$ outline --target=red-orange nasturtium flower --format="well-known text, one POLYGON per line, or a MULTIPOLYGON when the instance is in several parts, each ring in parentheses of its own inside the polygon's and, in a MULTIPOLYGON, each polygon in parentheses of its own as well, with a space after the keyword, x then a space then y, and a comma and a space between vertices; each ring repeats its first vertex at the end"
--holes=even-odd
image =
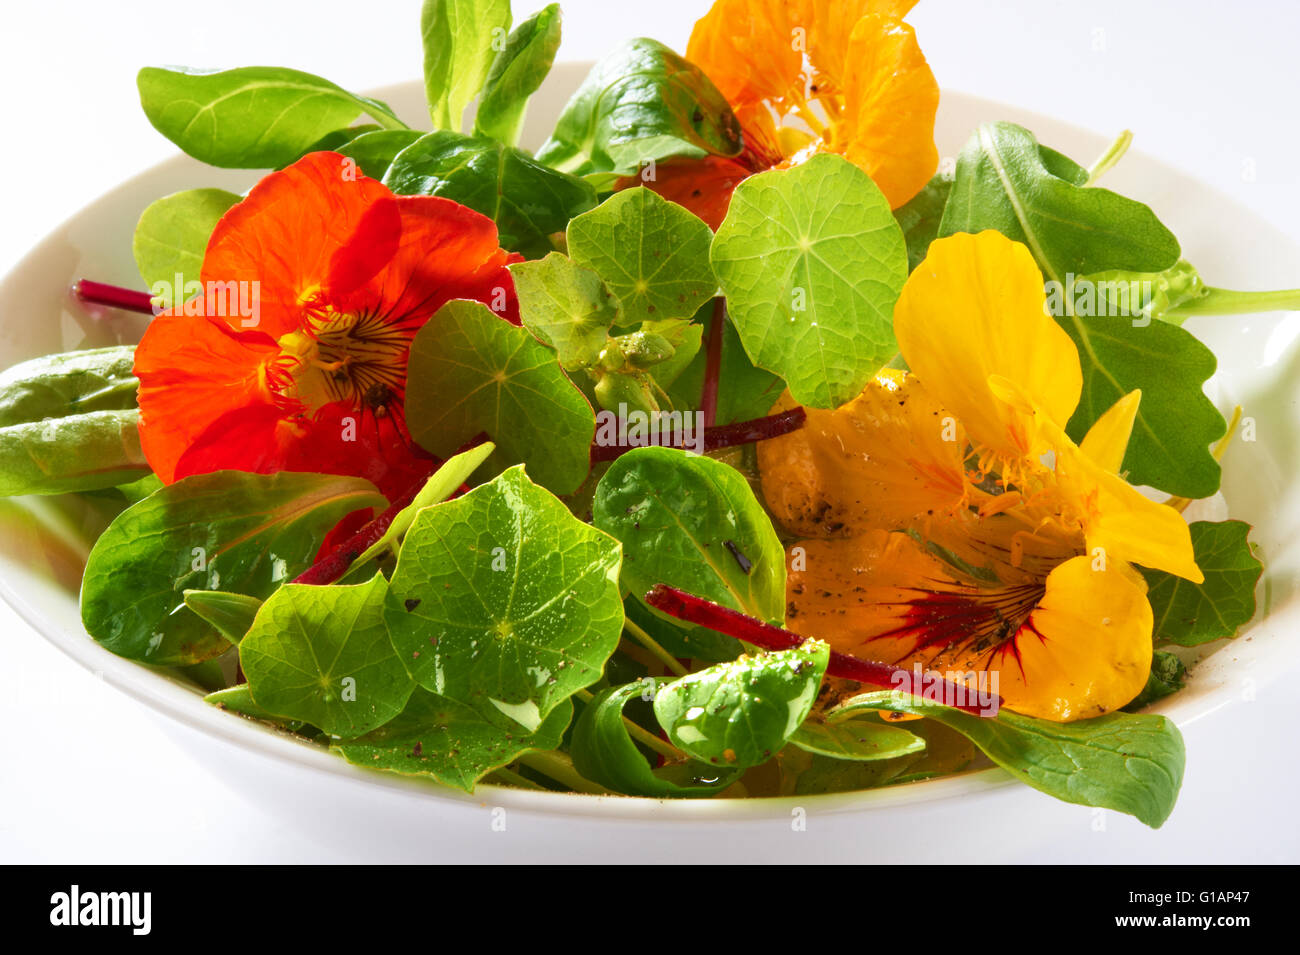
POLYGON ((732 105, 744 133, 745 149, 739 156, 670 161, 660 164, 648 185, 665 197, 689 208, 716 229, 724 217, 735 186, 749 175, 772 167, 794 164, 818 151, 840 154, 867 171, 895 209, 914 197, 934 173, 939 159, 932 135, 940 91, 910 27, 902 19, 917 0, 717 0, 706 16, 696 23, 687 48, 687 58, 705 72, 732 105))
POLYGON ((444 198, 397 196, 335 152, 317 152, 263 179, 218 222, 206 249, 201 274, 205 294, 156 316, 136 350, 142 448, 163 483, 224 468, 265 473, 287 470, 344 474, 368 478, 391 498, 427 474, 429 457, 409 441, 404 412, 408 350, 415 333, 441 305, 454 298, 477 299, 517 325, 517 304, 506 264, 518 258, 499 248, 497 228, 489 218, 444 198))

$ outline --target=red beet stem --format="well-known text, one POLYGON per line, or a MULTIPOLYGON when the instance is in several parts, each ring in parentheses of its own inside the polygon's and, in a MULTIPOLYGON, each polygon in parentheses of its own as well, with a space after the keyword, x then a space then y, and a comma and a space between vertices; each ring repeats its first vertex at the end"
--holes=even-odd
MULTIPOLYGON (((323 585, 330 584, 343 577, 355 560, 368 548, 380 540, 400 511, 410 504, 429 478, 427 474, 391 503, 386 510, 366 524, 292 581, 298 584, 323 585)), ((431 462, 430 475, 441 461, 431 462)))
MULTIPOLYGON (((778 414, 738 423, 706 428, 703 433, 702 450, 707 451, 774 438, 799 429, 806 422, 806 412, 801 406, 778 414)), ((591 462, 611 461, 634 449, 630 445, 593 445, 591 451, 591 462)), ((680 448, 684 446, 683 438, 678 432, 666 435, 659 435, 654 445, 680 448)))
POLYGON ((78 300, 87 304, 103 305, 123 310, 152 315, 156 314, 154 301, 148 293, 80 278, 73 286, 73 291, 78 300))
MULTIPOLYGON (((646 594, 645 601, 651 606, 673 617, 723 633, 760 648, 779 651, 799 647, 806 638, 785 629, 667 585, 658 584, 646 594)), ((905 668, 863 660, 832 650, 826 674, 869 685, 890 689, 911 685, 915 673, 905 668)), ((963 699, 969 691, 945 679, 946 699, 963 699)), ((982 715, 982 708, 975 704, 965 704, 953 707, 975 715, 982 715)))
POLYGON ((703 378, 700 407, 706 428, 714 426, 716 422, 722 346, 726 316, 725 299, 720 297, 715 299, 712 317, 707 334, 705 374, 703 378))

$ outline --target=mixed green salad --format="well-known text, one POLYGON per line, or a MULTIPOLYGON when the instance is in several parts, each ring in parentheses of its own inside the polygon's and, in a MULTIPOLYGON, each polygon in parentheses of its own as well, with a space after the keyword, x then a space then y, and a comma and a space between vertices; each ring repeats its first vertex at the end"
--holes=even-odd
POLYGON ((627 40, 594 66, 535 153, 519 146, 526 106, 550 71, 562 37, 557 5, 513 24, 508 0, 425 0, 420 22, 431 131, 410 127, 385 104, 292 68, 142 69, 138 93, 150 123, 188 154, 213 166, 266 171, 246 195, 202 187, 162 197, 141 212, 133 243, 142 289, 79 281, 81 305, 111 329, 131 310, 152 316, 141 341, 26 360, 0 375, 0 495, 72 495, 100 519, 80 588, 84 628, 108 651, 192 681, 213 705, 320 745, 355 765, 470 792, 483 783, 549 792, 670 798, 795 797, 891 786, 995 764, 1045 794, 1163 824, 1184 775, 1184 742, 1169 718, 1142 710, 1183 686, 1188 649, 1232 636, 1253 617, 1260 565, 1241 521, 1186 522, 1184 509, 1219 492, 1221 456, 1237 430, 1203 393, 1216 358, 1182 323, 1190 316, 1300 307, 1300 291, 1238 292, 1209 286, 1150 207, 1098 184, 1129 146, 1127 133, 1089 167, 1006 121, 979 126, 954 162, 941 166, 933 135, 940 92, 908 22, 909 0, 718 0, 696 26, 684 56, 651 39, 627 40))

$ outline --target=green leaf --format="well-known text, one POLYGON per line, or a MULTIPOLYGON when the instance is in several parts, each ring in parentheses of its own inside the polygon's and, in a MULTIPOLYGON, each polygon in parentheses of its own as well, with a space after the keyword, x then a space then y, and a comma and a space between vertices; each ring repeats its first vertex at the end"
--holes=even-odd
POLYGON ((95 411, 0 427, 0 497, 28 494, 51 494, 107 488, 131 482, 147 475, 150 469, 140 445, 138 430, 139 411, 133 409, 95 411))
POLYGON ((141 215, 133 236, 132 251, 140 275, 160 305, 165 308, 186 300, 197 293, 186 293, 186 284, 199 282, 205 251, 212 232, 220 219, 242 197, 221 189, 195 189, 172 194, 150 204, 141 215))
POLYGON ((1175 495, 1197 498, 1215 493, 1221 473, 1208 448, 1224 431, 1224 421, 1200 389, 1215 367, 1213 354, 1188 333, 1161 323, 1150 324, 1125 317, 1075 315, 1071 279, 1113 271, 1158 273, 1177 265, 1180 244, 1147 206, 1102 188, 1082 186, 1078 165, 1039 146, 1030 131, 1007 122, 982 125, 959 156, 953 188, 940 226, 940 235, 994 229, 1029 247, 1049 283, 1048 306, 1077 345, 1084 378, 1084 394, 1067 430, 1076 441, 1121 396, 1137 388, 1144 392, 1124 465, 1131 483, 1150 485, 1175 495))
POLYGON ((446 457, 485 431, 497 447, 487 466, 497 471, 522 460, 539 482, 557 493, 571 493, 581 485, 589 469, 590 447, 595 431, 594 413, 587 401, 563 373, 553 352, 522 328, 512 326, 479 303, 459 300, 447 303, 420 329, 412 343, 408 368, 407 419, 413 438, 432 453, 446 457))
POLYGON ((238 645, 252 626, 257 613, 263 604, 263 600, 241 594, 223 591, 187 590, 182 595, 185 606, 216 628, 232 645, 238 645))
POLYGON ((88 559, 81 594, 82 620, 90 634, 115 654, 157 665, 183 665, 201 661, 229 650, 228 640, 183 604, 185 590, 225 590, 263 599, 310 566, 326 534, 345 516, 360 509, 385 506, 385 499, 367 482, 356 478, 287 472, 273 475, 225 471, 184 478, 121 513, 94 545, 88 559))
POLYGON ((423 509, 445 501, 485 462, 496 448, 490 441, 455 455, 443 463, 427 480, 409 504, 396 514, 387 528, 377 540, 351 562, 351 569, 364 567, 367 562, 378 557, 391 548, 407 533, 417 514, 423 509))
POLYGON ((718 603, 777 624, 785 621, 785 555, 772 524, 744 477, 736 470, 714 459, 671 448, 641 447, 620 455, 601 479, 593 501, 593 524, 623 542, 622 585, 640 597, 660 582, 681 588, 718 603), (737 552, 749 563, 748 569, 736 556, 737 552))
POLYGON ((556 350, 560 365, 568 372, 594 365, 609 338, 609 330, 618 316, 618 305, 596 272, 578 265, 562 254, 554 252, 540 260, 513 264, 509 267, 513 277, 522 323, 538 339, 556 350))
POLYGON ((926 748, 925 740, 902 728, 861 720, 847 720, 836 723, 808 721, 797 728, 789 738, 790 743, 806 751, 841 760, 868 761, 893 759, 922 751, 926 748))
POLYGON ((938 172, 916 196, 893 213, 902 230, 907 248, 909 273, 915 269, 926 256, 930 243, 937 237, 944 210, 953 186, 953 173, 938 172))
POLYGON ((239 644, 239 657, 254 701, 268 711, 287 718, 303 720, 336 737, 358 737, 382 725, 401 713, 414 687, 390 640, 383 616, 388 583, 380 573, 365 584, 318 586, 291 583, 274 592, 259 611, 252 627, 239 644))
POLYGON ((715 663, 734 659, 743 652, 744 646, 735 638, 704 627, 685 624, 654 612, 637 597, 629 596, 624 600, 625 614, 627 620, 641 627, 671 655, 678 658, 715 663))
POLYGON ((135 409, 138 382, 133 372, 134 346, 114 346, 105 348, 59 353, 15 364, 0 374, 0 428, 94 411, 135 409))
POLYGON ((623 720, 623 711, 628 702, 637 696, 650 700, 664 681, 644 680, 603 690, 584 706, 574 728, 570 745, 574 766, 581 775, 618 792, 636 796, 665 797, 702 797, 714 795, 735 779, 737 773, 733 767, 719 768, 694 760, 653 770, 631 737, 623 720))
POLYGON ((204 697, 205 701, 221 709, 254 719, 275 724, 291 732, 301 732, 306 725, 297 720, 287 720, 269 712, 253 701, 247 682, 213 691, 204 697))
POLYGON ((659 42, 644 38, 629 40, 599 61, 563 110, 552 135, 537 153, 538 160, 575 175, 602 173, 605 180, 637 172, 642 164, 674 157, 735 156, 744 148, 740 125, 725 98, 701 70, 659 42))
MULTIPOLYGON (((642 328, 644 332, 663 336, 671 343, 674 349, 672 356, 653 364, 649 370, 659 388, 666 392, 670 389, 693 362, 703 343, 703 326, 680 320, 665 320, 643 323, 642 328)), ((684 407, 691 408, 693 403, 684 407)))
POLYGON ((561 41, 561 14, 559 4, 551 4, 524 21, 509 35, 504 48, 497 54, 490 67, 475 117, 475 132, 511 146, 517 145, 528 100, 537 90, 549 72, 561 41))
POLYGON ((212 165, 229 168, 279 168, 295 161, 325 135, 348 124, 364 111, 386 128, 405 128, 384 104, 351 93, 318 76, 281 67, 249 67, 213 72, 205 72, 148 67, 139 72, 137 82, 143 108, 152 126, 190 155, 212 165))
POLYGON ((1035 719, 1003 709, 994 717, 981 717, 890 690, 859 695, 827 713, 830 719, 864 710, 881 709, 915 714, 936 720, 965 735, 991 759, 1027 785, 1067 802, 1110 809, 1133 815, 1147 825, 1158 829, 1172 812, 1183 777, 1185 757, 1183 740, 1176 726, 1163 716, 1117 712, 1091 719, 1065 723, 1035 719))
POLYGON ((660 688, 654 699, 654 714, 672 742, 695 759, 715 765, 745 768, 762 764, 772 757, 806 720, 817 697, 829 658, 829 646, 822 641, 809 641, 799 647, 784 651, 747 655, 690 674, 660 688))
MULTIPOLYGON (((755 365, 746 353, 733 324, 728 320, 724 325, 718 381, 717 425, 746 421, 765 416, 781 396, 785 386, 779 377, 755 365)), ((707 360, 707 349, 701 348, 668 392, 676 408, 699 408, 707 360)))
POLYGON ((626 326, 645 321, 692 317, 704 303, 712 299, 718 286, 708 259, 713 233, 697 216, 643 186, 619 191, 592 210, 576 217, 567 226, 568 253, 576 264, 595 270, 621 305, 620 324, 626 326))
POLYGON ((1056 153, 1044 154, 1030 131, 1008 122, 981 125, 959 155, 951 194, 938 232, 941 236, 994 229, 1028 246, 1048 279, 1064 282, 1068 272, 1080 276, 1112 269, 1158 272, 1175 264, 1180 254, 1177 240, 1147 206, 1102 188, 1081 186, 1074 174, 1080 167, 1056 153), (1069 170, 1071 179, 1054 174, 1069 170))
POLYGON ((402 129, 398 130, 380 130, 364 133, 337 147, 335 151, 346 157, 354 159, 363 174, 376 179, 383 179, 397 154, 421 138, 424 134, 417 130, 402 129))
POLYGON ((832 409, 856 397, 875 373, 898 352, 892 329, 893 308, 907 275, 906 243, 887 201, 866 173, 840 156, 820 154, 788 170, 773 170, 750 177, 735 189, 727 215, 713 242, 711 261, 727 300, 729 315, 752 362, 784 378, 797 402, 832 409))
POLYGON ((441 196, 455 201, 495 220, 503 247, 535 259, 554 249, 549 235, 563 231, 572 217, 596 205, 596 193, 589 184, 536 162, 524 152, 483 137, 471 137, 448 131, 429 133, 397 154, 383 180, 397 194, 441 196))
POLYGON ((430 115, 435 128, 460 131, 465 108, 480 92, 496 54, 504 45, 511 23, 510 0, 424 0, 421 16, 421 31, 424 54, 424 73, 426 94, 430 115))
POLYGON ((1253 554, 1248 539, 1249 525, 1240 521, 1231 520, 1220 522, 1193 522, 1189 527, 1196 561, 1206 579, 1199 585, 1161 571, 1141 569, 1148 583, 1148 599, 1154 614, 1154 642, 1193 646, 1232 636, 1253 617, 1256 609, 1255 588, 1262 573, 1262 564, 1253 554))
POLYGON ((1158 650, 1153 653, 1151 668, 1146 685, 1138 696, 1122 709, 1129 712, 1138 712, 1146 706, 1183 688, 1186 668, 1180 659, 1172 653, 1158 650))
POLYGON ((1137 327, 1130 318, 1100 317, 1066 319, 1060 323, 1078 347, 1083 374, 1083 388, 1078 406, 1066 429, 1074 441, 1080 441, 1094 422, 1122 396, 1138 388, 1143 394, 1122 468, 1131 484, 1152 486, 1177 496, 1196 498, 1212 495, 1220 485, 1221 469, 1209 446, 1224 433, 1227 423, 1202 391, 1202 383, 1216 371, 1215 355, 1186 330, 1160 321, 1137 327))
POLYGON ((563 700, 532 734, 522 733, 517 723, 507 717, 467 706, 417 687, 402 714, 360 738, 337 743, 332 747, 355 765, 409 775, 428 775, 443 784, 470 792, 484 775, 511 762, 527 752, 556 749, 572 717, 572 702, 563 700))
POLYGON ((394 646, 414 679, 423 687, 486 714, 499 711, 532 732, 563 700, 599 679, 603 665, 617 645, 624 621, 617 579, 621 556, 617 542, 571 515, 563 503, 530 480, 518 466, 461 497, 419 512, 405 538, 392 579, 386 616, 394 646))

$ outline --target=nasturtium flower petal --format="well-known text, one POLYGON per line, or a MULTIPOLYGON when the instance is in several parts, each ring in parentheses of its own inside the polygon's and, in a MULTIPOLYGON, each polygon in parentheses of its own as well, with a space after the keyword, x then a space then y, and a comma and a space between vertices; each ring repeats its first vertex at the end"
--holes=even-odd
POLYGON ((909 201, 926 185, 937 168, 939 159, 933 132, 941 92, 909 24, 873 15, 861 18, 849 35, 842 78, 842 111, 839 121, 831 124, 831 147, 867 171, 896 210, 909 201))
POLYGON ((1048 448, 1032 415, 998 398, 989 383, 990 376, 1002 376, 1015 383, 1028 400, 1059 426, 1067 422, 1079 400, 1082 378, 1077 350, 1071 340, 1044 310, 1045 296, 1040 272, 1027 248, 990 230, 974 235, 961 233, 932 242, 925 260, 910 274, 894 310, 894 331, 905 361, 929 391, 962 422, 974 444, 1007 460, 1035 456, 1048 448))
MULTIPOLYGON (((757 452, 764 499, 777 521, 790 533, 817 538, 839 537, 879 528, 902 528, 925 523, 928 517, 945 514, 962 505, 967 492, 963 466, 964 432, 913 375, 889 369, 879 372, 857 398, 835 410, 807 408, 804 428, 757 444, 757 452)), ((787 392, 772 409, 772 414, 787 410, 796 404, 787 392)))
POLYGON ((804 94, 803 55, 795 40, 790 5, 786 0, 716 0, 708 13, 694 25, 685 56, 704 71, 733 106, 758 103, 767 100, 782 102, 801 100, 804 94))
POLYGON ((1119 473, 1129 443, 1141 398, 1141 390, 1134 390, 1120 399, 1091 425, 1080 445, 1080 450, 1102 469, 1114 473, 1119 473))
POLYGON ((856 26, 863 17, 874 14, 883 19, 901 20, 915 6, 916 0, 791 0, 791 18, 795 28, 804 30, 801 38, 814 73, 813 81, 819 93, 841 93, 844 88, 844 77, 852 54, 850 40, 856 26))

